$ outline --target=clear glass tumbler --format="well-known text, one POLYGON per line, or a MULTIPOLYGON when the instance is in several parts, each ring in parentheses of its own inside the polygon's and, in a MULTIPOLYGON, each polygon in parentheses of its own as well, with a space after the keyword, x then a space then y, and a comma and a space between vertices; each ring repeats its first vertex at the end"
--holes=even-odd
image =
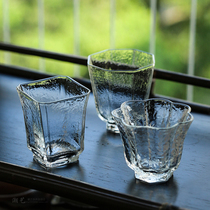
POLYGON ((147 99, 149 96, 152 80, 155 61, 154 60, 154 55, 149 53, 138 50, 132 49, 115 49, 113 50, 107 50, 93 54, 88 56, 88 68, 93 92, 95 100, 96 108, 98 115, 100 119, 106 122, 107 129, 112 132, 119 133, 118 127, 116 125, 111 114, 111 111, 119 107, 124 101, 131 100, 140 100, 147 99))
POLYGON ((136 178, 149 183, 164 182, 168 180, 179 166, 182 154, 184 140, 188 130, 193 120, 193 116, 190 114, 191 108, 187 105, 176 103, 172 103, 171 101, 162 99, 150 99, 142 101, 127 101, 122 104, 121 107, 113 111, 112 114, 119 128, 124 147, 124 154, 127 165, 134 170, 136 178))
POLYGON ((80 84, 69 77, 65 76, 57 76, 18 85, 17 90, 23 110, 26 132, 28 148, 33 152, 34 159, 40 163, 44 167, 49 168, 61 166, 73 162, 77 161, 84 148, 84 135, 85 127, 86 109, 90 90, 80 84))

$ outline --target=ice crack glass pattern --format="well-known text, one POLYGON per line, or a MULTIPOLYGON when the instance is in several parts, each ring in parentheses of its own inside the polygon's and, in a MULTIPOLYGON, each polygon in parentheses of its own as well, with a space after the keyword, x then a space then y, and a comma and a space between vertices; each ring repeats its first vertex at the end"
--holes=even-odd
POLYGON ((69 77, 62 76, 58 76, 19 85, 17 89, 22 106, 24 116, 28 147, 33 153, 35 160, 39 162, 42 166, 51 168, 60 166, 77 161, 84 148, 84 134, 85 126, 86 108, 90 91, 90 90, 75 81, 69 77))
POLYGON ((168 180, 179 166, 182 154, 184 140, 188 130, 193 120, 193 116, 190 114, 191 108, 187 105, 176 103, 172 103, 171 101, 162 99, 149 99, 142 101, 136 100, 122 103, 121 107, 113 111, 112 114, 120 132, 124 147, 124 153, 127 164, 130 168, 134 170, 136 178, 149 183, 164 182, 168 180))
POLYGON ((154 55, 138 50, 120 50, 107 50, 97 53, 88 56, 88 66, 91 83, 94 96, 95 100, 96 108, 98 115, 100 119, 106 122, 106 126, 108 130, 112 132, 119 133, 118 127, 116 125, 110 112, 121 106, 120 105, 124 102, 128 100, 140 100, 147 99, 149 96, 152 81, 154 66, 154 55))

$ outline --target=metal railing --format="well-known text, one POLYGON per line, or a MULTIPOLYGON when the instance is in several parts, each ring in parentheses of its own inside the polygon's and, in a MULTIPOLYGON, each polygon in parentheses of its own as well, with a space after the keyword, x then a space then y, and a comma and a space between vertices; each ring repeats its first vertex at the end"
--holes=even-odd
MULTIPOLYGON (((188 67, 188 74, 192 76, 194 75, 194 55, 195 49, 196 27, 196 20, 197 0, 191 0, 191 10, 190 23, 189 44, 188 67)), ((73 0, 73 10, 74 26, 73 24, 74 38, 73 42, 74 48, 74 53, 72 54, 79 55, 80 53, 80 42, 78 34, 79 34, 80 21, 80 15, 79 11, 80 7, 80 0, 73 0)), ((45 19, 44 8, 45 0, 37 0, 38 16, 37 25, 38 23, 38 35, 39 49, 44 50, 45 29, 45 25, 44 23, 45 19)), ((155 54, 156 34, 156 28, 157 0, 150 0, 151 21, 150 26, 150 41, 149 39, 150 44, 149 49, 151 53, 155 54)), ((6 43, 10 43, 10 35, 9 10, 10 6, 9 4, 9 0, 3 0, 3 12, 2 10, 3 18, 3 41, 6 43)), ((115 22, 116 4, 115 0, 110 0, 110 48, 115 48, 115 22)), ((193 101, 193 86, 187 86, 187 101, 193 101)), ((45 62, 43 58, 40 58, 39 63, 39 68, 43 73, 45 70, 45 62)), ((75 64, 74 69, 73 76, 79 77, 80 73, 79 67, 75 64)), ((4 59, 6 64, 10 64, 10 53, 5 53, 4 59)))
MULTIPOLYGON (((44 20, 44 6, 45 0, 37 0, 38 16, 38 31, 39 49, 35 49, 7 44, 5 43, 10 43, 10 35, 9 12, 10 5, 9 4, 9 0, 3 0, 3 13, 3 39, 4 43, 0 43, 0 49, 6 51, 4 55, 5 64, 10 64, 10 52, 14 52, 22 54, 31 55, 40 57, 39 64, 39 68, 42 72, 34 72, 34 74, 26 68, 22 68, 16 67, 9 65, 0 65, 2 71, 6 71, 19 70, 16 72, 26 72, 21 76, 27 75, 27 77, 30 77, 29 73, 31 73, 31 77, 37 77, 46 76, 50 74, 45 73, 45 63, 44 58, 47 58, 77 64, 83 65, 87 65, 87 58, 85 57, 79 56, 80 49, 79 30, 79 23, 80 15, 79 11, 80 5, 80 0, 73 0, 73 10, 74 24, 73 28, 74 32, 74 55, 70 55, 53 52, 48 51, 44 50, 44 39, 45 35, 44 33, 45 29, 44 20)), ((197 0, 191 0, 191 9, 190 24, 189 43, 188 66, 188 75, 172 72, 167 71, 159 69, 155 69, 154 78, 168 80, 177 82, 187 84, 187 99, 188 103, 194 107, 196 106, 196 110, 200 110, 202 112, 209 113, 209 107, 207 106, 194 103, 190 103, 193 101, 193 86, 198 86, 208 88, 210 87, 210 83, 208 79, 197 77, 194 76, 194 62, 196 30, 196 22, 197 0), (199 109, 203 106, 202 110, 199 109)), ((156 28, 157 0, 150 0, 151 21, 150 26, 150 44, 149 49, 151 53, 155 54, 156 34, 156 28)), ((110 0, 110 48, 115 48, 115 26, 116 0, 110 0)), ((78 78, 80 75, 78 65, 75 65, 74 74, 73 76, 78 78)), ((152 97, 159 97, 152 92, 151 92, 152 97)), ((13 71, 14 75, 16 73, 13 71)), ((88 85, 88 82, 85 83, 88 85)))
MULTIPOLYGON (((0 41, 0 50, 28 55, 37 56, 41 58, 47 58, 67 62, 87 66, 87 59, 86 57, 71 55, 64 54, 36 49, 18 46, 2 43, 0 41)), ((210 81, 209 79, 178 73, 160 69, 154 69, 154 79, 160 79, 172 81, 190 85, 202 87, 206 88, 210 88, 210 81)), ((9 74, 36 79, 44 78, 45 77, 50 76, 50 74, 35 71, 21 67, 14 66, 2 64, 0 66, 0 72, 3 73, 9 74)), ((210 106, 205 105, 191 102, 173 98, 169 98, 173 101, 176 101, 189 104, 192 108, 193 111, 202 112, 200 113, 210 114, 210 106)), ((91 85, 89 80, 79 78, 75 78, 75 79, 91 89, 91 85)), ((160 96, 153 93, 153 89, 152 87, 150 97, 166 97, 164 96, 160 96)))

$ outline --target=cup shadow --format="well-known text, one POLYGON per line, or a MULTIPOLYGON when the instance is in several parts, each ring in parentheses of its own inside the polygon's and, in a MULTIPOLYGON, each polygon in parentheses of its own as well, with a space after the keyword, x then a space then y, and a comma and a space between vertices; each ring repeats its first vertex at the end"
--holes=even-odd
POLYGON ((133 195, 134 196, 141 197, 142 199, 149 200, 154 202, 163 203, 169 203, 174 204, 176 200, 178 192, 178 187, 175 179, 173 175, 168 181, 163 183, 151 184, 145 183, 141 181, 134 178, 135 179, 132 179, 128 185, 127 191, 128 193, 133 195))
POLYGON ((122 147, 122 141, 120 135, 120 134, 113 133, 109 131, 105 131, 101 136, 100 138, 100 142, 103 144, 104 142, 104 144, 108 144, 114 147, 122 147))

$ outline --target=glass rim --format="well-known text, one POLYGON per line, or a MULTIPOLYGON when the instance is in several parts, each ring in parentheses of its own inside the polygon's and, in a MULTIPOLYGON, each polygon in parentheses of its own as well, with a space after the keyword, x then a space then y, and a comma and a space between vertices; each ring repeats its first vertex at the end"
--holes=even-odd
POLYGON ((88 55, 88 57, 87 62, 88 66, 92 66, 92 67, 100 69, 105 71, 118 72, 128 72, 126 73, 133 72, 131 73, 135 72, 138 72, 140 70, 147 69, 149 67, 154 68, 155 64, 155 59, 154 54, 144 51, 138 49, 128 48, 124 48, 120 49, 108 49, 101 51, 88 55), (146 54, 151 55, 152 59, 152 63, 142 67, 140 67, 134 70, 130 69, 132 70, 120 70, 120 69, 116 71, 117 70, 112 70, 99 67, 95 65, 90 64, 90 62, 91 56, 101 53, 108 51, 127 51, 125 50, 130 51, 128 50, 141 52, 146 54))
POLYGON ((122 111, 121 107, 114 110, 111 113, 113 116, 121 120, 126 127, 135 128, 151 129, 154 130, 167 130, 171 129, 175 127, 179 127, 177 126, 181 124, 186 124, 192 122, 194 119, 193 115, 189 112, 191 112, 191 107, 188 105, 183 103, 173 102, 167 99, 161 98, 150 98, 152 99, 140 100, 131 100, 123 102, 121 105, 126 104, 128 102, 136 101, 143 102, 149 101, 153 100, 166 101, 172 104, 172 106, 177 104, 183 106, 187 107, 188 109, 187 113, 186 115, 190 116, 190 119, 183 122, 178 122, 171 126, 167 127, 157 127, 147 126, 149 125, 142 126, 130 125, 125 122, 124 119, 120 118, 121 117, 116 116, 115 112, 119 111, 122 112, 122 111))
POLYGON ((58 75, 50 77, 49 77, 42 79, 34 80, 32 81, 19 84, 16 88, 17 90, 18 91, 22 94, 34 101, 38 103, 39 104, 51 104, 56 103, 62 101, 70 100, 75 98, 79 98, 84 96, 88 96, 90 93, 91 92, 90 89, 89 89, 75 80, 68 76, 58 75), (87 90, 87 93, 86 93, 79 95, 74 96, 61 99, 48 102, 45 102, 39 101, 35 99, 27 93, 20 89, 22 88, 19 88, 23 85, 26 85, 31 84, 37 82, 46 81, 51 79, 55 79, 57 78, 64 78, 62 79, 67 78, 69 80, 70 80, 79 86, 87 90))

